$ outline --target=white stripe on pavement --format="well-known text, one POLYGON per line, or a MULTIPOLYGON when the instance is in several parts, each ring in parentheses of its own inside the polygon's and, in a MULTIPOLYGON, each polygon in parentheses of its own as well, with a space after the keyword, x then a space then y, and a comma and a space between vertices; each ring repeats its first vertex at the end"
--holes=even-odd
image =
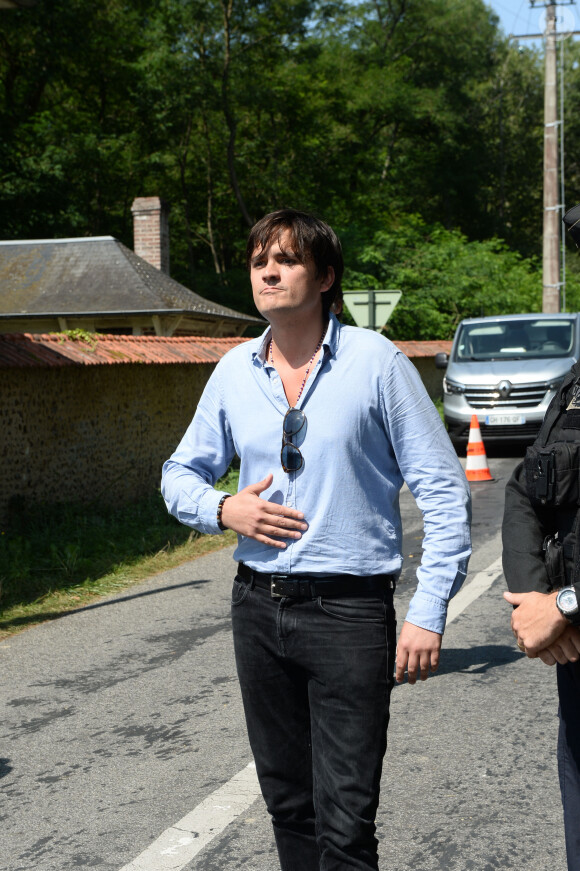
POLYGON ((135 859, 123 867, 120 871, 180 871, 214 838, 253 803, 260 794, 254 763, 252 762, 223 786, 219 788, 193 810, 165 832, 135 859))
POLYGON ((463 586, 453 599, 449 602, 446 625, 448 625, 466 609, 469 605, 490 588, 493 583, 502 573, 502 559, 500 555, 487 569, 476 574, 472 580, 463 586))
MULTIPOLYGON (((168 829, 136 858, 121 868, 120 871, 181 871, 201 850, 224 830, 234 819, 247 810, 260 794, 254 763, 252 762, 229 781, 213 793, 192 811, 168 829)), ((449 604, 447 626, 482 594, 487 591, 502 572, 502 562, 500 556, 486 569, 476 574, 473 579, 462 588, 449 604)))

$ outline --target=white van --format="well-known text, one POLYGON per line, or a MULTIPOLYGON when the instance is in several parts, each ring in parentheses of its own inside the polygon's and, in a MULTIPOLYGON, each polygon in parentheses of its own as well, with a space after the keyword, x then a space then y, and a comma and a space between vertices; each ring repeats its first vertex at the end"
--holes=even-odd
POLYGON ((459 324, 454 338, 450 355, 439 353, 435 359, 436 367, 447 369, 443 382, 444 416, 450 437, 456 445, 467 442, 472 415, 476 413, 484 442, 495 441, 532 442, 537 434, 550 401, 563 378, 579 357, 580 345, 580 314, 567 314, 528 314, 466 319, 459 324))

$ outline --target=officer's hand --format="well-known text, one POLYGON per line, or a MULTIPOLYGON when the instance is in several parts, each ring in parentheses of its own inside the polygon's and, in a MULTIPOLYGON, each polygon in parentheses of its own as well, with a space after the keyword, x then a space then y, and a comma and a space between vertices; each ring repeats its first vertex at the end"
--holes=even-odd
POLYGON ((580 658, 580 629, 569 624, 564 631, 553 644, 537 654, 545 664, 552 665, 557 662, 563 665, 569 662, 577 662, 580 658))
POLYGON ((548 649, 541 651, 537 654, 537 658, 541 659, 542 662, 547 665, 552 666, 556 664, 556 660, 553 656, 548 649))
POLYGON ((248 486, 224 501, 222 509, 222 521, 225 526, 242 535, 253 538, 262 543, 281 549, 286 548, 286 543, 273 538, 272 536, 289 539, 299 539, 308 527, 304 520, 303 513, 295 509, 260 498, 260 494, 272 485, 273 476, 270 472, 262 481, 248 486))
POLYGON ((545 594, 537 592, 533 592, 518 594, 504 592, 504 598, 511 604, 515 606, 511 619, 511 626, 519 646, 528 656, 533 658, 538 655, 539 651, 550 647, 563 632, 570 625, 556 607, 556 593, 545 594))
POLYGON ((419 674, 422 681, 427 680, 430 668, 433 672, 437 669, 439 662, 439 655, 441 644, 441 634, 427 630, 405 621, 400 634, 396 656, 396 682, 401 683, 404 679, 404 674, 407 669, 409 684, 415 684, 419 674))

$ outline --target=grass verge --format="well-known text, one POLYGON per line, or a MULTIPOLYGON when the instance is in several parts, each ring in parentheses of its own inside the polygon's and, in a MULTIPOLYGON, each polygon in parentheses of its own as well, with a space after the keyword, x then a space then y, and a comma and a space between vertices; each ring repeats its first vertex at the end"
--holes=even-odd
MULTIPOLYGON (((220 536, 203 536, 184 526, 167 514, 161 495, 157 492, 141 502, 117 509, 104 506, 15 504, 11 509, 9 521, 0 533, 0 640, 23 629, 91 604, 104 596, 119 592, 153 575, 233 543, 237 538, 231 530, 220 536)), ((218 483, 218 488, 234 493, 237 489, 238 471, 231 471, 218 483)))

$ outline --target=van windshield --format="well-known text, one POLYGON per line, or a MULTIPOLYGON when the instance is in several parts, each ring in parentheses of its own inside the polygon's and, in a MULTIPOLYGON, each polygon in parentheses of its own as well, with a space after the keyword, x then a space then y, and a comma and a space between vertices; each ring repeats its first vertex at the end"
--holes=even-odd
POLYGON ((501 322, 464 324, 459 335, 455 355, 455 360, 475 360, 570 357, 574 346, 574 320, 537 318, 539 319, 513 320, 501 322))

